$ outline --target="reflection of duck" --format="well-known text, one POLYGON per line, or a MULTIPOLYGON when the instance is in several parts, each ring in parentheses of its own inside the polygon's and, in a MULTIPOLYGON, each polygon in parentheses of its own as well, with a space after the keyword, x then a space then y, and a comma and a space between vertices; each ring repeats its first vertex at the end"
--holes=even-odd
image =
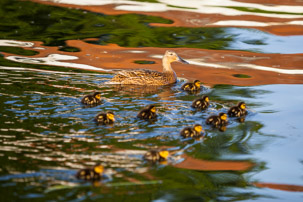
POLYGON ((209 105, 209 97, 205 95, 201 98, 198 98, 193 101, 192 106, 194 108, 201 110, 206 109, 209 105))
POLYGON ((187 91, 196 91, 200 90, 201 82, 198 80, 196 80, 192 83, 186 83, 182 85, 181 89, 187 91))
POLYGON ((176 73, 174 71, 171 67, 171 63, 175 61, 178 61, 187 64, 189 63, 187 62, 178 56, 175 52, 171 51, 167 50, 169 51, 166 51, 164 56, 162 60, 163 64, 163 72, 154 71, 150 70, 143 69, 139 70, 132 70, 126 71, 126 70, 118 72, 107 84, 125 84, 146 85, 165 85, 169 84, 174 83, 177 81, 176 73))
POLYGON ((150 105, 140 111, 137 116, 138 118, 147 120, 154 119, 157 117, 156 111, 156 107, 154 105, 150 105))
POLYGON ((80 179, 85 180, 89 180, 93 181, 96 180, 100 180, 102 176, 103 170, 104 172, 104 167, 101 165, 97 165, 92 168, 88 168, 79 170, 76 175, 77 178, 80 179))
POLYGON ((229 116, 234 117, 238 117, 245 116, 247 113, 246 109, 246 105, 245 102, 239 102, 237 106, 234 106, 229 109, 228 114, 229 116))
POLYGON ((115 120, 114 113, 112 112, 108 112, 104 113, 100 113, 96 116, 94 120, 95 120, 96 123, 105 125, 108 124, 113 124, 115 120))
POLYGON ((169 152, 165 150, 163 151, 151 150, 149 151, 145 154, 143 158, 146 160, 153 162, 157 162, 166 161, 169 155, 169 152))
POLYGON ((96 105, 101 104, 101 93, 99 92, 95 92, 95 93, 87 95, 82 98, 81 103, 88 105, 96 105))
POLYGON ((213 115, 215 116, 211 116, 207 118, 206 123, 206 124, 211 125, 215 126, 213 127, 217 127, 219 128, 223 126, 227 125, 227 114, 225 113, 219 113, 219 115, 217 116, 213 115))
POLYGON ((183 131, 180 132, 181 136, 183 136, 185 138, 190 138, 188 137, 195 138, 199 137, 201 136, 202 126, 198 124, 196 124, 191 128, 192 127, 187 127, 181 130, 183 131))

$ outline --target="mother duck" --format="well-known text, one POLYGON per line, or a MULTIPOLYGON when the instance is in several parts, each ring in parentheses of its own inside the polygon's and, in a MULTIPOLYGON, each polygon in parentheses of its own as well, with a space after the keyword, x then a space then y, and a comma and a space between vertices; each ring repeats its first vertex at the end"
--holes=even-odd
POLYGON ((171 84, 176 82, 177 78, 176 74, 172 68, 171 65, 172 62, 177 61, 187 64, 189 63, 180 57, 173 51, 167 50, 162 60, 163 66, 163 72, 161 72, 150 70, 145 69, 137 70, 123 70, 117 73, 107 84, 118 84, 147 85, 154 85, 159 86, 171 84))

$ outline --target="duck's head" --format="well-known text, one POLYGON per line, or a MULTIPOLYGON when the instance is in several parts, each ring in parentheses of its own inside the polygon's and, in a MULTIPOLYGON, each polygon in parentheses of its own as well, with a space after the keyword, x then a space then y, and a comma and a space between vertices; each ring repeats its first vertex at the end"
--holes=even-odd
POLYGON ((200 88, 201 84, 202 83, 198 80, 195 80, 194 83, 195 86, 199 88, 200 88))
POLYGON ((150 105, 148 108, 151 112, 155 113, 156 111, 156 107, 154 105, 150 105))
POLYGON ((93 95, 96 99, 101 100, 101 93, 99 92, 95 92, 93 95))
POLYGON ((202 130, 203 129, 201 125, 199 124, 195 124, 194 126, 194 130, 200 133, 202 130))
POLYGON ((246 106, 245 102, 239 102, 238 105, 239 108, 244 110, 245 108, 246 110, 246 106))
POLYGON ((201 98, 205 101, 208 102, 209 102, 209 97, 205 95, 201 98))
POLYGON ((94 168, 94 171, 99 174, 103 173, 104 169, 104 167, 103 166, 99 164, 100 165, 96 165, 94 168))
POLYGON ((115 120, 114 113, 112 112, 107 112, 106 115, 108 119, 114 122, 115 120))
POLYGON ((169 152, 165 150, 164 151, 160 151, 159 154, 162 158, 167 159, 169 155, 169 152))
POLYGON ((225 113, 219 113, 219 118, 222 120, 227 120, 227 114, 225 113))
POLYGON ((176 61, 181 62, 185 64, 189 64, 189 63, 180 57, 173 51, 167 50, 165 53, 164 58, 163 56, 163 60, 167 60, 170 64, 171 63, 176 61))

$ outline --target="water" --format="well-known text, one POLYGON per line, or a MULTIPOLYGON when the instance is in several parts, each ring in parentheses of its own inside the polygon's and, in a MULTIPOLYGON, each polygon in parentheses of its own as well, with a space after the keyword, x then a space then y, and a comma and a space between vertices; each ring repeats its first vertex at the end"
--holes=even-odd
POLYGON ((114 6, 117 13, 111 14, 111 8, 74 6, 80 9, 73 9, 25 1, 1 0, 0 6, 0 83, 0 201, 87 201, 91 200, 126 201, 303 201, 302 151, 303 89, 301 72, 302 66, 302 36, 298 28, 301 24, 301 7, 296 5, 283 7, 230 1, 222 2, 173 1, 151 1, 153 6, 145 1, 128 1, 114 6), (189 66, 172 65, 179 77, 176 84, 163 87, 110 86, 104 83, 114 76, 110 70, 128 67, 155 69, 161 64, 160 58, 166 49, 173 49, 191 62, 189 66), (229 118, 229 124, 224 132, 205 125, 206 117, 226 111, 240 101, 245 101, 248 107, 248 115, 243 123, 234 118, 229 118), (93 166, 100 162, 106 169, 102 180, 92 183, 76 179, 75 174, 80 169, 93 166), (167 149, 172 154, 166 163, 150 164, 142 159, 145 152, 153 148, 167 149), (203 139, 183 139, 179 134, 182 128, 202 123, 205 134, 203 139), (158 120, 150 122, 139 120, 135 117, 141 108, 152 103, 158 108, 158 120), (192 95, 179 89, 186 80, 183 76, 191 80, 199 79, 205 84, 202 91, 192 95), (116 121, 112 126, 95 125, 94 118, 99 112, 111 111, 115 113, 116 121), (82 97, 96 91, 101 92, 103 104, 95 107, 85 107, 80 102, 82 97), (211 105, 206 111, 196 111, 190 107, 193 100, 205 94, 210 97, 211 105), (243 12, 257 18, 235 19, 233 15, 244 15, 243 12), (279 36, 273 33, 284 33, 288 30, 295 35, 279 36), (155 13, 150 15, 140 12, 144 9, 155 13), (240 24, 248 28, 235 28, 233 24, 240 24), (207 27, 221 24, 225 27, 207 27), (130 10, 139 12, 123 14, 130 10), (212 13, 225 13, 223 17, 219 15, 212 13), (297 25, 287 29, 286 25, 297 25), (198 12, 192 15, 184 12, 198 12), (171 11, 184 11, 176 14, 171 11), (181 23, 171 27, 174 22, 181 23))
POLYGON ((0 184, 3 199, 20 200, 28 199, 51 200, 69 200, 77 198, 79 200, 112 198, 113 194, 116 199, 138 200, 142 197, 149 200, 206 200, 210 199, 223 200, 264 199, 274 197, 278 199, 291 195, 292 200, 299 200, 303 195, 299 193, 270 191, 265 192, 252 184, 256 182, 300 185, 302 178, 300 167, 302 166, 302 152, 299 152, 303 141, 301 136, 302 126, 302 111, 300 107, 303 97, 299 92, 303 89, 303 85, 274 85, 250 87, 240 87, 224 85, 218 85, 213 88, 206 88, 196 96, 180 90, 182 79, 175 85, 154 90, 150 93, 131 92, 104 85, 111 76, 106 74, 29 71, 22 69, 1 68, 0 80, 1 86, 1 128, 0 132, 1 142, 0 156, 1 160, 0 184), (206 126, 204 122, 209 115, 227 111, 228 107, 233 105, 239 100, 246 101, 250 112, 243 124, 231 119, 225 133, 206 126), (186 155, 197 160, 201 167, 201 160, 208 162, 220 162, 224 161, 247 164, 251 169, 237 170, 224 170, 224 163, 218 167, 210 166, 204 170, 199 171, 192 167, 177 168, 183 162, 186 155), (101 162, 106 168, 106 178, 96 185, 77 180, 74 175, 78 169, 94 165, 101 162), (151 165, 141 159, 149 148, 166 148, 175 153, 166 165, 151 165), (178 132, 184 127, 197 123, 203 124, 207 137, 203 140, 182 139, 178 132), (152 123, 136 119, 136 115, 141 108, 148 104, 157 104, 159 119, 152 123), (104 104, 91 108, 85 108, 80 104, 81 97, 95 90, 101 91, 104 104), (116 114, 117 120, 113 126, 97 126, 92 119, 98 112, 112 110, 116 114), (209 95, 212 103, 210 108, 202 112, 195 112, 190 106, 193 99, 205 93, 209 95))

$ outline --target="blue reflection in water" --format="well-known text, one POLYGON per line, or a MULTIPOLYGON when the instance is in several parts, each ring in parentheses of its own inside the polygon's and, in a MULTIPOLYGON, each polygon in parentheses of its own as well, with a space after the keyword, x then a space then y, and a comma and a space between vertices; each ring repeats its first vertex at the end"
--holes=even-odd
POLYGON ((226 28, 225 31, 227 35, 233 35, 233 41, 229 43, 228 49, 241 50, 246 50, 254 52, 271 53, 292 54, 299 53, 303 53, 303 35, 295 36, 279 36, 260 31, 256 29, 232 28, 226 28))

